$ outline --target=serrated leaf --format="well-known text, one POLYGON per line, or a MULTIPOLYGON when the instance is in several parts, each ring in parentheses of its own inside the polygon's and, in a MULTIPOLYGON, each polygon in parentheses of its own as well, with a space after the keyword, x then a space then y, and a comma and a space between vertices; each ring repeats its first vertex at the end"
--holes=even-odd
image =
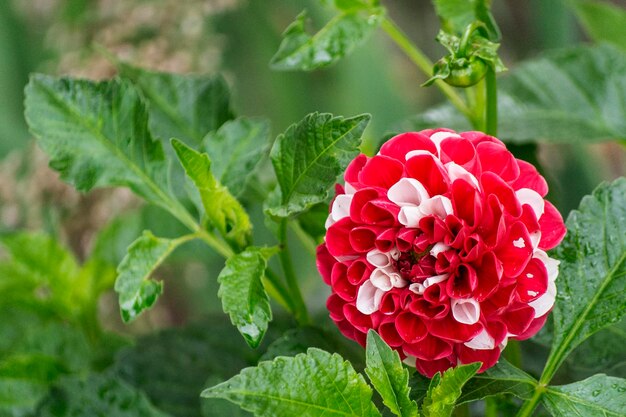
POLYGON ((208 154, 212 163, 212 171, 222 184, 227 187, 232 194, 236 196, 241 195, 245 188, 247 180, 254 174, 260 162, 268 152, 270 146, 269 135, 269 121, 265 119, 257 119, 240 118, 227 122, 217 131, 209 133, 202 141, 202 150, 208 154))
POLYGON ((219 75, 210 76, 202 75, 182 75, 151 71, 139 68, 123 63, 119 63, 120 76, 131 80, 141 91, 149 103, 150 121, 150 128, 155 136, 167 141, 175 137, 180 139, 189 144, 200 144, 204 136, 209 132, 217 129, 233 117, 230 101, 230 94, 228 86, 224 79, 219 75))
POLYGON ((95 187, 114 186, 126 186, 145 199, 166 209, 179 218, 185 217, 184 210, 168 193, 167 164, 161 144, 153 139, 148 128, 148 112, 136 89, 128 82, 115 79, 103 82, 58 78, 39 74, 32 76, 26 90, 25 115, 31 131, 38 139, 38 144, 50 157, 50 166, 61 173, 61 178, 73 185, 80 191, 88 191, 95 187))
POLYGON ((211 170, 211 161, 207 154, 202 154, 189 147, 182 142, 174 139, 172 144, 180 162, 188 175, 198 189, 205 212, 209 220, 227 240, 235 244, 240 248, 244 248, 251 242, 252 225, 246 211, 225 187, 217 181, 211 170))
POLYGON ((264 275, 267 264, 267 260, 271 254, 264 254, 263 248, 249 247, 246 250, 229 258, 218 277, 220 288, 218 294, 222 301, 223 310, 230 316, 232 322, 238 329, 250 347, 256 348, 262 340, 272 316, 269 299, 261 280, 264 275))
POLYGON ((599 42, 607 41, 626 50, 626 9, 611 3, 596 0, 592 1, 586 0, 570 0, 568 1, 572 6, 585 30, 594 41, 599 42))
POLYGON ((268 203, 268 211, 272 216, 286 217, 299 213, 326 199, 329 191, 352 159, 357 156, 363 133, 370 119, 370 115, 361 115, 350 118, 334 117, 329 114, 311 113, 298 123, 291 126, 277 138, 270 154, 279 185, 278 194, 273 194, 268 203))
MULTIPOLYGON (((521 64, 499 83, 498 112, 507 116, 499 118, 498 137, 504 140, 517 143, 542 142, 588 143, 626 138, 626 53, 609 45, 575 47, 553 52, 521 64)), ((428 111, 409 120, 399 128, 404 131, 444 126, 461 131, 472 129, 464 117, 447 104, 428 111)))
POLYGON ((456 404, 460 404, 479 400, 489 396, 503 394, 505 393, 514 395, 523 400, 530 399, 533 395, 537 383, 535 379, 523 371, 501 358, 495 366, 480 374, 476 375, 463 386, 462 394, 456 404))
POLYGON ((270 65, 274 70, 300 70, 309 71, 331 65, 352 52, 354 48, 363 43, 380 24, 383 17, 383 8, 372 8, 371 9, 355 10, 346 11, 336 16, 330 21, 318 32, 312 36, 307 33, 305 26, 307 16, 306 12, 302 12, 288 27, 283 34, 283 40, 278 50, 271 60, 270 65))
POLYGON ((562 386, 548 386, 543 397, 543 404, 551 413, 555 417, 586 416, 623 417, 626 410, 626 380, 599 374, 578 382, 562 386))
POLYGON ((190 239, 189 236, 173 239, 160 238, 156 237, 149 231, 144 231, 143 235, 137 239, 129 246, 127 254, 118 267, 118 275, 114 287, 119 296, 119 301, 122 318, 126 322, 133 320, 144 310, 152 306, 162 291, 163 284, 149 278, 156 269, 176 247, 190 239))
POLYGON ((449 417, 453 410, 457 401, 461 395, 463 386, 476 374, 481 365, 480 363, 472 363, 474 364, 462 365, 449 369, 442 374, 440 378, 436 378, 438 373, 432 380, 422 406, 422 412, 425 417, 449 417))
POLYGON ((77 376, 64 378, 58 383, 55 391, 38 412, 38 417, 64 417, 77 416, 108 417, 112 416, 121 417, 165 417, 169 415, 154 407, 142 392, 122 381, 111 372, 100 374, 90 374, 85 377, 77 376))
POLYGON ((261 417, 267 416, 288 415, 307 417, 336 416, 369 417, 381 415, 371 401, 372 391, 361 375, 357 374, 349 363, 345 361, 338 355, 329 353, 312 347, 306 354, 300 354, 292 358, 280 357, 270 362, 262 362, 256 367, 246 368, 239 374, 223 383, 203 391, 202 396, 208 398, 224 398, 261 417))
POLYGON ((381 396, 385 405, 396 415, 402 417, 418 417, 418 408, 416 402, 409 399, 409 372, 403 366, 398 353, 390 348, 380 337, 374 330, 370 330, 367 335, 366 356, 366 360, 367 366, 365 371, 374 387, 381 396))
POLYGON ((566 222, 568 232, 560 246, 554 251, 554 257, 561 261, 557 283, 557 294, 553 312, 554 334, 552 348, 542 377, 544 381, 551 377, 571 351, 592 334, 620 320, 626 312, 626 282, 623 278, 626 273, 626 234, 624 230, 626 215, 626 179, 622 178, 610 183, 601 184, 590 196, 583 198, 578 210, 571 212, 566 222))
POLYGON ((256 364, 259 355, 240 340, 241 336, 224 315, 180 328, 167 329, 140 337, 135 344, 118 353, 115 368, 117 373, 123 380, 145 392, 152 403, 160 409, 177 417, 199 417, 202 407, 208 410, 204 415, 213 417, 234 416, 239 409, 233 404, 223 401, 224 405, 230 408, 227 413, 220 414, 211 405, 212 401, 200 398, 198 394, 206 385, 207 379, 221 382, 233 375, 244 367, 256 364))

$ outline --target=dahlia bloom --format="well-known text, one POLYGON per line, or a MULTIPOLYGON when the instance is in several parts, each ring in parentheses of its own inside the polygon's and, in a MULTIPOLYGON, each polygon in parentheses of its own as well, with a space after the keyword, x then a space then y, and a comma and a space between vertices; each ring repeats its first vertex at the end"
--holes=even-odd
POLYGON ((338 186, 326 225, 325 242, 318 247, 317 266, 324 280, 333 289, 327 303, 331 317, 344 335, 364 345, 367 331, 373 329, 410 364, 427 377, 460 363, 483 362, 481 372, 495 364, 509 338, 521 340, 531 337, 543 326, 555 300, 558 261, 549 257, 545 252, 559 244, 566 231, 562 218, 554 206, 543 198, 548 190, 546 182, 532 165, 514 157, 500 140, 479 132, 456 133, 445 129, 400 134, 387 141, 376 156, 370 158, 361 154, 350 163, 344 175, 345 186, 338 186))

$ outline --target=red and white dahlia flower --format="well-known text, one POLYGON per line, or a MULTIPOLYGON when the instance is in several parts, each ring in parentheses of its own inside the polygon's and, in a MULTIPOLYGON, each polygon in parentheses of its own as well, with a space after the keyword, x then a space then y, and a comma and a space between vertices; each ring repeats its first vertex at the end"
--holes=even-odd
POLYGON ((351 162, 345 173, 345 187, 339 186, 327 220, 325 242, 317 248, 317 267, 332 291, 327 303, 330 315, 344 335, 364 345, 367 331, 373 329, 410 364, 414 364, 419 372, 429 377, 459 363, 483 362, 482 371, 494 365, 509 338, 521 340, 531 337, 542 327, 555 300, 558 262, 545 253, 561 241, 566 231, 562 218, 554 206, 543 198, 548 190, 547 183, 532 165, 514 157, 500 140, 479 132, 456 133, 445 128, 398 135, 386 142, 377 155, 371 158, 361 154, 351 162))

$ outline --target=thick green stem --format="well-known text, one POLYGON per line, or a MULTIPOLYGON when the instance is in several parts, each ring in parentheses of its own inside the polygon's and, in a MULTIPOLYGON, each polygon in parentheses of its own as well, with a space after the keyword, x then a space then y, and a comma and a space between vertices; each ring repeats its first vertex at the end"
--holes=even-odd
POLYGON ((535 388, 535 391, 532 398, 524 403, 519 411, 515 417, 531 417, 535 409, 539 403, 545 389, 543 385, 540 385, 535 388))
POLYGON ((201 239, 209 246, 225 258, 228 258, 234 255, 234 251, 227 244, 220 240, 213 234, 205 230, 200 226, 196 226, 195 233, 196 236, 201 239))
MULTIPOLYGON (((411 41, 391 19, 385 17, 382 22, 381 27, 388 35, 406 54, 413 63, 429 78, 432 74, 433 64, 427 56, 411 42, 411 41)), ((436 80, 435 84, 457 109, 472 122, 472 113, 463 100, 456 92, 453 88, 441 80, 436 80)))
POLYGON ((281 263, 287 284, 295 310, 295 315, 296 319, 300 325, 304 325, 309 324, 309 318, 307 309, 298 284, 290 253, 288 244, 287 231, 288 219, 282 219, 279 224, 279 240, 281 248, 279 255, 281 263))
POLYGON ((490 68, 486 75, 486 91, 487 97, 486 114, 485 133, 493 136, 497 136, 498 120, 497 97, 497 92, 496 75, 494 69, 490 68))
POLYGON ((265 275, 264 285, 269 295, 288 311, 292 314, 295 315, 296 310, 291 299, 289 291, 282 282, 280 278, 269 266, 266 270, 265 275))

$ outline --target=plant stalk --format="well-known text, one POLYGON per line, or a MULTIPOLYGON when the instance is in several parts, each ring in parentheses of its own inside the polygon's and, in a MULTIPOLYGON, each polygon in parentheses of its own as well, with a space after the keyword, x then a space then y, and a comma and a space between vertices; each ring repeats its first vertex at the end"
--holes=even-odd
POLYGON ((297 280, 288 245, 287 227, 288 219, 281 219, 279 226, 279 240, 281 248, 279 255, 283 271, 295 310, 295 315, 296 319, 300 325, 304 325, 309 324, 310 321, 307 309, 301 292, 297 280))
MULTIPOLYGON (((381 23, 381 27, 388 35, 419 69, 428 77, 432 76, 433 62, 418 48, 411 41, 402 31, 389 17, 385 17, 381 23)), ((463 100, 456 92, 453 88, 441 80, 438 80, 434 83, 456 108, 472 123, 472 113, 463 100)))
POLYGON ((485 133, 492 136, 497 136, 498 122, 497 93, 496 74, 493 68, 488 69, 485 80, 486 82, 486 87, 487 101, 485 119, 486 119, 485 126, 485 133))

